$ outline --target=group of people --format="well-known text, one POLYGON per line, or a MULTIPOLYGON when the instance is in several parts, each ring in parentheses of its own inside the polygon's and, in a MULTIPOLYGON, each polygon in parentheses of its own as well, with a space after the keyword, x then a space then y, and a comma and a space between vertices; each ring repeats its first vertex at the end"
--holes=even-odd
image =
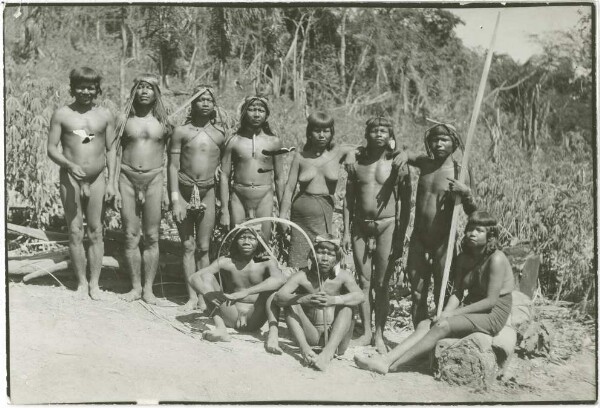
POLYGON ((308 115, 304 148, 285 148, 268 123, 271 107, 265 96, 248 96, 241 105, 238 129, 229 136, 219 120, 216 93, 210 86, 196 86, 186 123, 173 128, 163 104, 157 76, 141 75, 136 78, 124 111, 115 124, 111 113, 93 102, 101 92, 101 77, 94 69, 83 67, 72 70, 69 81, 74 102, 57 110, 50 123, 47 155, 60 166, 60 191, 70 235, 69 248, 81 295, 95 299, 103 298, 98 284, 103 253, 102 216, 105 201, 120 210, 125 239, 124 264, 131 277, 132 290, 121 297, 129 302, 140 299, 150 304, 161 304, 152 291, 159 260, 158 243, 162 204, 168 199, 183 245, 183 267, 190 297, 182 309, 206 311, 216 326, 202 336, 209 341, 229 341, 228 327, 243 331, 257 331, 268 321, 265 350, 280 355, 278 327, 281 312, 306 363, 323 371, 336 354, 342 354, 351 342, 357 311, 362 320, 362 335, 353 341, 358 345, 374 345, 379 354, 369 357, 355 356, 357 366, 382 373, 393 371, 432 349, 438 339, 480 331, 494 335, 504 326, 510 312, 513 281, 510 263, 497 246, 498 224, 486 211, 478 211, 469 186, 457 180, 460 166, 452 154, 463 145, 453 126, 439 123, 424 133, 425 154, 399 150, 391 121, 381 116, 366 121, 364 147, 334 142, 334 119, 323 111, 308 115), (383 338, 389 308, 388 285, 398 259, 402 256, 411 211, 411 167, 419 169, 414 225, 408 251, 407 271, 412 293, 412 315, 415 333, 389 352, 383 338), (452 293, 439 317, 429 321, 427 298, 432 277, 436 294, 442 292, 441 282, 454 203, 458 195, 469 218, 460 252, 454 261, 452 293), (291 228, 288 266, 282 266, 269 248, 272 226, 271 220, 259 220, 251 226, 248 220, 272 216, 276 200, 282 233, 291 228), (334 196, 343 162, 348 173, 343 209, 344 230, 340 240, 333 232, 334 196), (231 242, 229 254, 210 260, 208 247, 217 223, 229 231, 231 242), (352 250, 356 275, 340 266, 342 254, 352 250), (284 155, 294 153, 286 183, 283 167, 284 155), (84 252, 83 212, 87 220, 88 254, 84 252), (168 195, 164 191, 165 150, 168 195), (89 262, 90 280, 85 271, 89 262))

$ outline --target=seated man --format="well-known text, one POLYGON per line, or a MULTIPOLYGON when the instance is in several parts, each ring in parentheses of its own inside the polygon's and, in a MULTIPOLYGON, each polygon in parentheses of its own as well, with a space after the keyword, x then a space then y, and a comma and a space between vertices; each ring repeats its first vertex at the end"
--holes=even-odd
POLYGON ((257 236, 258 232, 249 228, 241 228, 233 238, 231 247, 230 256, 219 258, 208 266, 193 274, 189 279, 189 283, 198 294, 204 296, 209 310, 213 318, 216 328, 203 334, 204 339, 215 342, 222 341, 230 341, 230 337, 227 331, 227 327, 235 328, 236 330, 250 332, 259 330, 268 319, 269 325, 269 331, 265 345, 267 351, 277 354, 281 353, 278 344, 278 329, 277 325, 279 310, 272 302, 274 292, 282 286, 285 281, 281 271, 275 261, 255 262, 253 258, 259 251, 257 236), (219 280, 214 276, 219 274, 219 280))
POLYGON ((336 352, 340 355, 344 353, 351 339, 353 328, 353 307, 363 303, 365 297, 352 275, 347 270, 339 270, 336 275, 335 267, 341 259, 340 244, 331 234, 323 237, 316 236, 315 243, 316 260, 311 258, 312 264, 311 269, 304 268, 292 275, 275 296, 275 302, 286 309, 286 322, 307 363, 318 370, 324 371, 336 352), (312 349, 312 346, 324 346, 321 352, 318 356, 312 349), (324 331, 328 330, 328 341, 324 342, 324 331))

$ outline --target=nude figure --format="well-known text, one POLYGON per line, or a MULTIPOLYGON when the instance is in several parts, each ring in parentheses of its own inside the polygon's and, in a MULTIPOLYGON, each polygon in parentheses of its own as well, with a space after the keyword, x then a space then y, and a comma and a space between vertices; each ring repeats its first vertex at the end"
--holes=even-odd
MULTIPOLYGON (((270 112, 270 108, 267 100, 259 95, 246 98, 241 110, 240 128, 226 144, 222 159, 222 168, 220 188, 220 195, 222 206, 221 211, 220 224, 228 228, 245 220, 257 217, 272 216, 273 204, 273 178, 275 181, 275 192, 279 203, 281 203, 284 187, 283 162, 281 156, 268 153, 280 150, 282 146, 280 139, 272 133, 267 120, 270 112), (230 180, 233 167, 233 183, 230 190, 230 180)), ((271 235, 271 225, 268 221, 262 224, 262 234, 268 242, 271 235)))
POLYGON ((269 353, 282 354, 278 344, 278 325, 279 309, 272 301, 276 290, 282 286, 285 280, 276 262, 272 260, 261 262, 255 262, 253 258, 259 248, 258 232, 247 228, 240 228, 233 238, 230 256, 219 258, 208 266, 198 271, 190 277, 189 283, 199 294, 204 296, 216 327, 210 331, 203 333, 203 338, 212 342, 230 341, 230 336, 227 331, 227 326, 242 332, 254 332, 258 330, 268 321, 269 329, 265 343, 265 348, 269 353), (218 280, 215 275, 220 275, 218 280))
POLYGON ((275 302, 286 309, 286 321, 294 339, 300 349, 306 364, 320 371, 325 371, 336 353, 341 356, 348 347, 352 334, 354 324, 352 308, 364 302, 365 298, 351 273, 343 269, 338 269, 336 275, 336 267, 341 259, 340 242, 330 235, 316 237, 314 244, 316 260, 313 256, 311 269, 303 268, 289 278, 275 296, 275 302), (323 346, 319 355, 312 349, 317 346, 323 346), (324 334, 326 327, 329 331, 327 344, 324 334))
POLYGON ((125 247, 125 263, 132 279, 132 290, 121 297, 125 300, 132 301, 142 298, 148 304, 160 304, 153 292, 153 284, 158 269, 159 253, 158 241, 163 197, 163 158, 168 135, 167 115, 162 103, 158 79, 154 75, 144 74, 135 79, 128 103, 131 107, 129 115, 121 119, 124 126, 123 134, 119 141, 122 150, 119 183, 119 190, 116 201, 116 207, 120 209, 122 222, 126 238, 125 247), (140 253, 140 239, 143 234, 143 247, 140 253), (144 272, 144 281, 142 287, 142 267, 144 272))
MULTIPOLYGON (((427 155, 408 152, 403 152, 394 159, 397 166, 407 162, 420 170, 415 208, 415 220, 408 253, 407 270, 411 281, 412 301, 412 315, 414 327, 428 316, 427 298, 432 274, 434 281, 434 293, 436 304, 439 297, 452 215, 456 193, 460 196, 466 214, 470 214, 477 209, 470 188, 457 180, 461 165, 453 158, 453 154, 461 145, 458 135, 452 125, 438 124, 426 131, 424 141, 427 155)), ((466 183, 471 184, 470 173, 466 183)))
POLYGON ((382 353, 386 352, 383 333, 389 310, 389 296, 388 291, 389 281, 394 271, 395 261, 402 256, 403 246, 410 215, 411 184, 409 171, 406 165, 399 167, 394 166, 392 156, 395 145, 392 123, 385 118, 378 117, 368 120, 365 132, 367 145, 357 157, 357 163, 347 182, 344 225, 344 245, 348 248, 352 244, 355 265, 362 290, 368 300, 362 304, 361 311, 364 333, 356 342, 357 346, 374 344, 378 352, 382 353), (371 316, 373 308, 375 312, 375 330, 374 337, 371 328, 371 316))
MULTIPOLYGON (((171 204, 184 250, 183 259, 183 266, 186 282, 193 273, 209 265, 209 244, 215 224, 216 205, 215 184, 215 173, 220 163, 221 150, 225 142, 225 131, 216 122, 214 90, 208 86, 200 85, 193 90, 193 95, 205 89, 192 103, 190 115, 185 124, 174 129, 169 148, 169 165, 168 170, 171 204)), ((206 306, 203 298, 197 296, 196 291, 188 285, 189 299, 182 309, 186 311, 196 309, 205 310, 206 306)))
POLYGON ((93 100, 102 92, 100 87, 101 77, 95 70, 87 67, 73 69, 70 74, 71 95, 76 99, 73 103, 56 110, 51 118, 47 147, 47 153, 51 160, 60 166, 60 192, 69 231, 69 251, 72 265, 78 282, 77 293, 83 297, 90 297, 96 300, 101 298, 99 280, 104 250, 102 220, 104 199, 111 200, 115 197, 114 180, 114 163, 116 159, 113 143, 115 133, 113 117, 108 110, 96 105, 93 100), (87 234, 89 241, 87 260, 83 244, 84 235, 83 222, 84 213, 87 221, 87 234), (108 159, 108 184, 103 173, 108 159), (90 275, 89 283, 86 274, 86 265, 89 261, 90 275), (62 145, 62 153, 58 148, 62 145))
POLYGON ((431 320, 425 319, 420 322, 413 333, 387 354, 368 357, 356 355, 355 362, 359 368, 383 374, 401 370, 416 359, 425 355, 435 348, 437 341, 447 337, 461 338, 477 331, 494 337, 505 325, 511 312, 514 281, 511 265, 505 254, 497 247, 498 222, 485 211, 477 211, 472 213, 465 229, 463 244, 463 251, 456 259, 456 272, 454 291, 440 316, 431 320), (469 294, 462 299, 465 291, 469 294))

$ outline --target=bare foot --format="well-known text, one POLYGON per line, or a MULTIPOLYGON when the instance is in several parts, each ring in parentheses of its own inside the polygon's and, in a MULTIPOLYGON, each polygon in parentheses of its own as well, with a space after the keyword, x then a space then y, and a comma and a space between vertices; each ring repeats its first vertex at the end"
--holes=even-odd
POLYGON ((85 299, 89 299, 89 296, 87 284, 83 285, 81 285, 76 289, 75 296, 78 299, 84 300, 85 299))
POLYGON ((356 339, 351 341, 351 344, 355 346, 367 346, 371 345, 372 338, 372 334, 371 332, 367 332, 364 334, 356 339))
POLYGON ((225 329, 222 330, 216 329, 209 331, 203 333, 202 338, 208 341, 215 342, 227 342, 231 341, 231 337, 230 336, 225 329))
POLYGON ((312 366, 314 363, 315 358, 318 356, 310 347, 305 350, 302 350, 302 353, 304 361, 308 366, 312 366))
POLYGON ((178 308, 179 311, 185 312, 189 312, 193 310, 198 309, 198 303, 196 299, 189 299, 186 303, 178 308))
POLYGON ((278 332, 274 330, 270 330, 267 336, 267 338, 265 342, 265 347, 266 351, 273 354, 280 355, 282 354, 282 350, 279 346, 278 332))
POLYGON ((125 294, 119 296, 121 299, 126 301, 131 302, 141 299, 141 290, 132 289, 131 291, 125 294))
POLYGON ((322 351, 313 361, 313 367, 318 370, 321 371, 325 371, 327 368, 333 357, 333 354, 322 351))
POLYGON ((389 367, 387 363, 383 358, 383 357, 378 355, 370 357, 365 356, 355 355, 354 360, 357 366, 362 369, 371 371, 376 372, 381 374, 385 374, 389 371, 389 367))
POLYGON ((106 294, 98 287, 100 286, 91 286, 90 284, 89 291, 89 296, 94 300, 105 300, 106 298, 106 294))
POLYGON ((155 296, 151 291, 143 291, 142 298, 147 304, 153 305, 161 307, 167 307, 172 305, 165 299, 160 299, 155 296))
POLYGON ((376 351, 380 354, 384 354, 388 351, 384 341, 383 336, 377 336, 377 334, 374 338, 374 345, 376 349, 376 351))

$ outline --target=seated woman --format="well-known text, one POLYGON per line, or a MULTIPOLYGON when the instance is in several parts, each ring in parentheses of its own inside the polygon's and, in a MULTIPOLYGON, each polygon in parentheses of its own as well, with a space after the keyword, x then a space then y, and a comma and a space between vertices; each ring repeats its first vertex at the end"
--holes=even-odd
POLYGON ((311 267, 303 268, 293 275, 289 279, 275 295, 275 302, 286 309, 286 321, 296 343, 300 348, 306 363, 318 370, 324 371, 336 352, 343 355, 351 339, 353 324, 353 307, 364 301, 364 296, 351 274, 343 269, 335 270, 341 256, 339 241, 331 235, 317 236, 314 244, 316 255, 316 259, 311 255, 311 267), (324 346, 319 356, 311 349, 315 346, 324 346))
MULTIPOLYGON (((296 223, 306 232, 312 241, 317 235, 332 234, 332 221, 334 209, 334 196, 339 176, 339 168, 342 161, 347 165, 353 164, 355 160, 355 145, 333 144, 334 130, 334 119, 325 112, 314 112, 307 117, 306 144, 301 152, 296 153, 291 166, 281 205, 280 216, 296 223), (289 214, 291 207, 291 219, 289 214), (298 188, 294 195, 297 184, 298 188)), ((308 243, 299 231, 292 229, 291 233, 288 265, 298 268, 306 267, 309 248, 308 243)))
POLYGON ((464 337, 472 333, 480 332, 494 336, 504 327, 511 311, 514 280, 511 266, 505 254, 498 249, 496 241, 498 234, 497 221, 484 211, 475 211, 469 218, 462 243, 463 251, 456 259, 456 268, 455 291, 440 316, 432 321, 426 320, 421 321, 414 333, 387 354, 368 357, 355 355, 355 362, 359 368, 384 374, 390 371, 399 371, 403 366, 431 351, 439 340, 448 337, 464 337), (461 305, 464 289, 468 294, 461 305))

